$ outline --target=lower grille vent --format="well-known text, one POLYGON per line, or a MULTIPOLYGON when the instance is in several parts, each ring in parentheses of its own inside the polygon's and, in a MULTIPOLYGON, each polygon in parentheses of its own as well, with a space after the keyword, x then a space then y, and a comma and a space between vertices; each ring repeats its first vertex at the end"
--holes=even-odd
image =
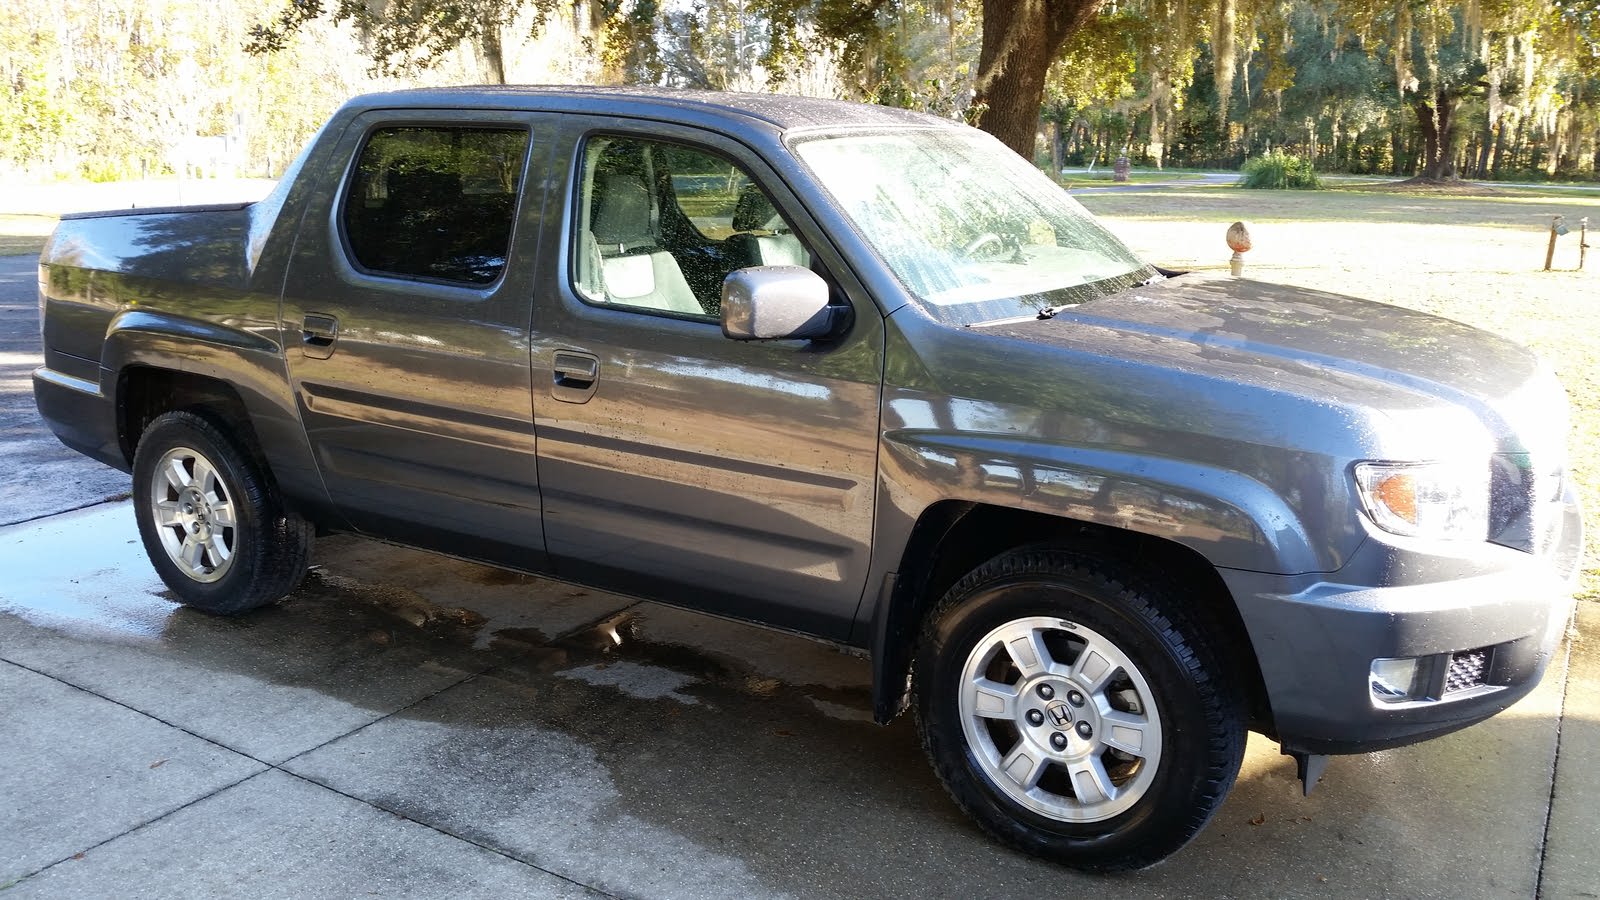
POLYGON ((1488 648, 1455 653, 1451 655, 1444 691, 1446 695, 1482 686, 1485 682, 1488 670, 1489 654, 1488 648))

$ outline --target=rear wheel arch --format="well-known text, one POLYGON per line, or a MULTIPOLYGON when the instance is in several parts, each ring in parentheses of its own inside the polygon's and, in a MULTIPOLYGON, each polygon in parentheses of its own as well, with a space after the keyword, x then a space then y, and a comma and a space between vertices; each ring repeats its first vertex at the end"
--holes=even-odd
POLYGON ((881 599, 874 613, 872 640, 874 717, 885 724, 905 709, 909 696, 911 662, 924 621, 947 591, 967 574, 997 556, 1020 547, 1046 544, 1100 557, 1127 570, 1159 572, 1163 579, 1193 586, 1185 592, 1197 605, 1195 617, 1213 631, 1219 646, 1230 649, 1225 659, 1233 668, 1231 681, 1242 690, 1252 729, 1271 735, 1276 730, 1255 650, 1233 597, 1214 566, 1195 550, 1164 538, 1047 514, 965 501, 941 501, 926 508, 917 520, 902 555, 892 589, 881 599))
POLYGON ((238 391, 226 381, 209 376, 146 365, 129 365, 119 371, 116 384, 117 433, 121 450, 131 466, 141 436, 153 421, 163 413, 175 411, 196 411, 242 432, 238 435, 243 444, 259 454, 247 406, 238 391))

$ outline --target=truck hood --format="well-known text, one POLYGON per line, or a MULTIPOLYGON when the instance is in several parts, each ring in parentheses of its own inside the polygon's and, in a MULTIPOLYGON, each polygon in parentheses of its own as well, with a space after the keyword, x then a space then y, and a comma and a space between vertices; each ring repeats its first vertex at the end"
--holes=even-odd
POLYGON ((1565 400, 1553 378, 1530 350, 1494 334, 1447 319, 1389 305, 1308 289, 1221 276, 1188 274, 1063 309, 1051 319, 1006 322, 976 329, 1008 337, 1182 369, 1203 376, 1271 388, 1329 402, 1353 402, 1400 417, 1442 407, 1470 410, 1492 432, 1503 449, 1529 449, 1528 441, 1565 433, 1565 400))

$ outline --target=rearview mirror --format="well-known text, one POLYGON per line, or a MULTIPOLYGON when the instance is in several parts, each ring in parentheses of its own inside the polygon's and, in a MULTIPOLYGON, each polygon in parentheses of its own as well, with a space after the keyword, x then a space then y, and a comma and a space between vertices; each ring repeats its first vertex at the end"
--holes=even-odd
POLYGON ((805 267, 780 265, 750 267, 734 271, 722 282, 721 323, 724 336, 735 340, 810 339, 826 337, 834 332, 836 308, 829 305, 829 287, 821 277, 805 267))

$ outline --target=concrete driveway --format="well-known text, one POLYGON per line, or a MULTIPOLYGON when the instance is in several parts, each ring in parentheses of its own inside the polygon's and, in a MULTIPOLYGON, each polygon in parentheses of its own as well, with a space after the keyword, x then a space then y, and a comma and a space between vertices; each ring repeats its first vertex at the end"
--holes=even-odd
MULTIPOLYGON (((348 537, 322 539, 307 584, 286 602, 231 620, 174 607, 142 553, 127 500, 99 501, 126 488, 126 479, 39 439, 25 378, 37 355, 31 259, 0 259, 4 431, 0 445, 0 530, 0 893, 7 897, 332 896, 957 896, 1600 897, 1600 656, 1593 638, 1562 654, 1537 692, 1491 722, 1425 745, 1333 761, 1318 791, 1302 800, 1291 762, 1269 741, 1253 737, 1236 791, 1199 840, 1160 868, 1098 880, 1011 853, 986 840, 950 803, 928 768, 908 720, 881 729, 868 722, 866 663, 808 640, 348 537)), ((1600 606, 1585 606, 1579 627, 1600 635, 1600 606)))

